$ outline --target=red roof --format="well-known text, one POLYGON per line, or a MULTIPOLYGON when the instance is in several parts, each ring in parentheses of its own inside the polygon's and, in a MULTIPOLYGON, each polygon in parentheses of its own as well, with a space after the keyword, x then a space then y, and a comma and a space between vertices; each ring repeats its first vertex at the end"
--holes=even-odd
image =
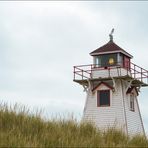
POLYGON ((133 57, 133 56, 124 50, 112 41, 109 41, 108 43, 91 52, 90 55, 94 56, 95 55, 105 54, 110 53, 119 53, 120 52, 131 58, 133 57))
POLYGON ((138 91, 136 87, 132 86, 129 88, 128 89, 126 93, 127 93, 127 94, 132 92, 133 89, 135 89, 138 96, 138 91))
POLYGON ((101 82, 93 88, 92 91, 96 90, 101 84, 102 84, 109 88, 109 89, 113 89, 113 87, 109 85, 110 84, 103 82, 101 82))

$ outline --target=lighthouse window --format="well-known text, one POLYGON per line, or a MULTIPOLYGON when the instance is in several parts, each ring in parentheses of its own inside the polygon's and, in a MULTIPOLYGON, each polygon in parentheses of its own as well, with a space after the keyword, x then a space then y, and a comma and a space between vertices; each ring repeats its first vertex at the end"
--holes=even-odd
POLYGON ((130 110, 133 111, 135 110, 134 105, 134 94, 131 93, 130 96, 130 110))
POLYGON ((95 58, 95 65, 96 67, 100 67, 101 65, 101 60, 100 56, 99 56, 95 58))
POLYGON ((115 66, 117 63, 117 54, 113 53, 114 54, 107 54, 96 56, 94 58, 94 63, 95 65, 93 66, 98 67, 102 67, 115 66))
POLYGON ((100 106, 110 106, 110 90, 101 90, 97 92, 97 104, 98 108, 100 106))

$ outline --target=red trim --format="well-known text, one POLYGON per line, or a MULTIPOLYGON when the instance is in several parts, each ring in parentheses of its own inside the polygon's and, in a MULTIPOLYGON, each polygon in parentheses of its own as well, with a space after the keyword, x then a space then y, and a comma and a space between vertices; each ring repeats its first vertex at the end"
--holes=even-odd
MULTIPOLYGON (((145 69, 132 63, 129 63, 129 68, 125 68, 124 66, 121 66, 121 63, 116 63, 116 66, 111 67, 107 67, 106 71, 108 74, 107 78, 108 77, 110 77, 110 70, 114 69, 123 68, 127 70, 127 74, 128 76, 129 74, 128 75, 129 71, 132 77, 133 78, 138 80, 146 84, 148 84, 148 70, 145 69)), ((93 71, 99 71, 104 70, 104 67, 100 67, 100 64, 98 68, 96 64, 91 64, 89 65, 84 65, 74 66, 74 80, 80 80, 93 79, 92 74, 93 71)), ((122 73, 120 73, 119 76, 122 76, 122 73)))
POLYGON ((97 93, 97 107, 110 107, 110 97, 111 93, 110 95, 110 89, 105 89, 107 90, 98 90, 97 93), (100 95, 99 95, 101 91, 109 91, 109 105, 100 105, 100 95))
POLYGON ((137 94, 137 97, 139 95, 138 91, 136 87, 132 86, 130 89, 129 87, 126 93, 126 94, 130 94, 131 93, 134 88, 137 94))
POLYGON ((130 58, 124 55, 123 58, 123 67, 129 70, 130 70, 130 58))
POLYGON ((109 88, 109 89, 113 89, 113 87, 108 84, 104 82, 100 82, 97 86, 92 89, 92 91, 94 91, 102 84, 109 88))
POLYGON ((133 57, 133 56, 124 50, 116 44, 115 43, 111 41, 112 42, 109 41, 108 43, 98 48, 90 53, 90 55, 94 56, 92 55, 98 55, 102 53, 102 54, 116 52, 121 52, 131 58, 133 57))

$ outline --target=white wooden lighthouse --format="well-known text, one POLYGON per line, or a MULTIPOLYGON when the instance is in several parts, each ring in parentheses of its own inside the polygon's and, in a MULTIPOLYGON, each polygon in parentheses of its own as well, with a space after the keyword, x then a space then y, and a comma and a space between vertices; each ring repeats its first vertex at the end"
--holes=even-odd
POLYGON ((127 52, 120 47, 113 41, 113 32, 109 35, 110 39, 108 43, 93 51, 89 54, 93 57, 93 64, 88 65, 84 65, 74 66, 74 82, 81 84, 86 92, 86 100, 84 108, 83 121, 89 121, 93 122, 101 129, 105 129, 109 127, 117 127, 121 128, 125 133, 129 135, 140 134, 145 135, 145 133, 141 115, 138 103, 139 99, 138 97, 140 93, 140 88, 143 87, 148 86, 148 71, 136 65, 131 62, 132 55, 127 52))

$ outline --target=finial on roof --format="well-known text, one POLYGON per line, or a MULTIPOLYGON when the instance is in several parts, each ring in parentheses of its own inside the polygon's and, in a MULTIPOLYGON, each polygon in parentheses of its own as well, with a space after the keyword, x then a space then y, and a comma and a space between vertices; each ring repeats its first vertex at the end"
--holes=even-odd
POLYGON ((113 41, 113 39, 114 27, 111 31, 110 35, 109 33, 110 41, 113 41))

